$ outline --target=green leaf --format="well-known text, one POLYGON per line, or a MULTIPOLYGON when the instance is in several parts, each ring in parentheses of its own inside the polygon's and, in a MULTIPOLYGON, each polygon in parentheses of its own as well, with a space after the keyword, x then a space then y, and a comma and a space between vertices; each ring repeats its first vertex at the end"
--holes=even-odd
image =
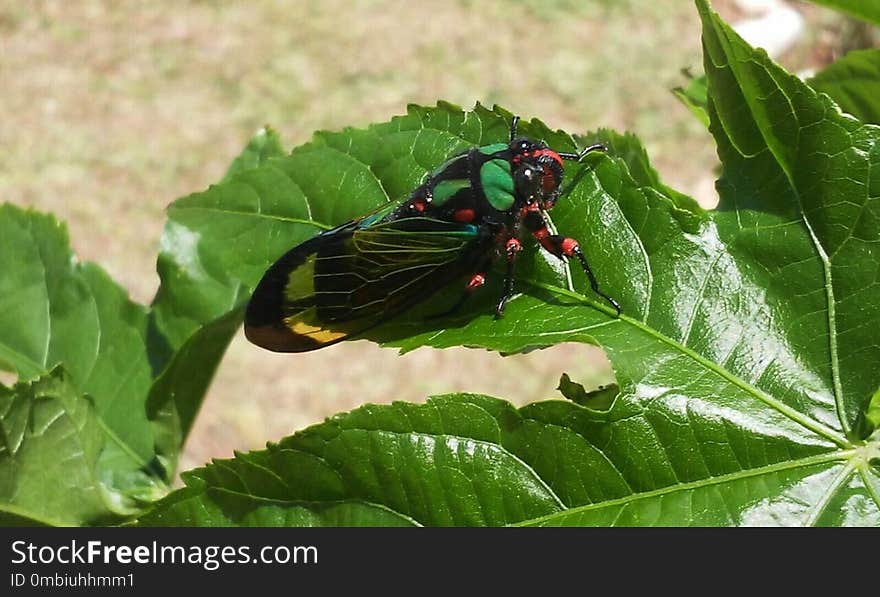
MULTIPOLYGON (((714 442, 704 428, 669 427, 658 436, 652 431, 652 417, 634 404, 605 414, 562 401, 538 403, 519 409, 503 401, 480 395, 460 394, 432 398, 427 404, 368 405, 305 430, 263 450, 216 462, 183 476, 186 487, 170 495, 137 522, 144 526, 381 524, 460 525, 543 524, 561 525, 740 524, 784 524, 825 523, 829 516, 846 514, 848 524, 880 523, 870 489, 859 484, 862 474, 841 474, 854 463, 853 454, 783 436, 734 434, 724 442, 714 442), (728 460, 737 460, 743 469, 688 482, 674 478, 728 460), (825 496, 847 502, 847 507, 831 509, 825 496)), ((656 430, 665 428, 659 418, 653 420, 656 430)))
MULTIPOLYGON (((242 283, 227 273, 236 270, 223 262, 227 257, 239 257, 238 249, 250 250, 235 244, 235 236, 222 237, 230 231, 223 216, 224 209, 215 210, 210 206, 191 209, 192 196, 178 200, 169 207, 169 219, 162 234, 157 268, 162 282, 152 306, 149 339, 156 370, 160 372, 150 390, 146 409, 155 434, 157 454, 166 471, 175 471, 178 453, 190 430, 215 371, 242 319, 241 306, 248 295, 242 283)), ((223 181, 198 196, 227 198, 241 189, 238 179, 246 178, 272 158, 284 154, 279 135, 265 126, 251 140, 240 155, 233 161, 223 181)))
POLYGON ((687 71, 683 71, 688 80, 687 87, 677 87, 672 90, 673 94, 688 108, 697 119, 707 127, 709 126, 709 116, 707 112, 707 81, 705 75, 697 77, 690 75, 687 71))
MULTIPOLYGON (((104 506, 118 516, 130 515, 166 492, 180 449, 224 350, 241 321, 240 313, 227 308, 222 316, 195 326, 179 337, 167 337, 157 322, 166 305, 159 300, 152 311, 131 301, 123 290, 93 263, 78 264, 70 249, 66 229, 53 218, 7 205, 0 206, 0 363, 17 373, 22 381, 34 380, 61 364, 69 374, 63 381, 77 395, 86 393, 93 402, 96 425, 83 425, 79 441, 96 447, 94 470, 88 469, 101 484, 104 506)), ((85 502, 77 509, 65 496, 92 491, 92 485, 72 486, 84 477, 42 476, 42 490, 11 493, 3 497, 10 502, 4 505, 24 523, 33 512, 33 522, 52 520, 67 524, 97 522, 86 514, 107 518, 107 514, 85 502)), ((277 134, 263 129, 233 164, 230 171, 247 171, 271 155, 281 153, 277 134)), ((8 487, 28 486, 37 467, 7 466, 8 487)), ((174 280, 165 280, 160 296, 174 286, 174 280)), ((19 412, 29 404, 15 402, 19 412)), ((38 436, 28 445, 39 445, 38 436)))
MULTIPOLYGON (((880 268, 880 222, 872 172, 876 171, 878 130, 839 113, 830 102, 745 43, 699 1, 704 27, 709 112, 723 167, 718 211, 708 212, 660 182, 635 138, 606 133, 612 151, 566 167, 566 192, 552 212, 559 233, 578 237, 603 289, 624 305, 621 318, 591 292, 584 276, 531 246, 518 265, 518 292, 500 322, 491 316, 500 274, 454 316, 426 320, 448 296, 440 296, 366 335, 403 350, 464 345, 511 353, 567 342, 597 343, 607 349, 621 392, 607 413, 566 402, 539 403, 519 410, 486 397, 460 396, 438 399, 425 406, 366 407, 301 433, 266 451, 210 466, 189 486, 188 503, 162 521, 180 523, 221 490, 256 500, 331 503, 368 501, 421 524, 713 525, 718 524, 879 524, 878 444, 865 413, 880 380, 880 345, 872 332, 880 323, 876 273, 880 268), (258 487, 242 467, 265 472, 265 487, 258 487), (271 459, 291 455, 297 466, 282 467, 271 459)), ((464 112, 446 103, 433 108, 410 107, 408 115, 364 129, 318 134, 312 142, 176 206, 179 220, 211 214, 212 224, 199 229, 198 242, 225 278, 211 290, 231 305, 240 290, 232 280, 251 288, 274 258, 316 232, 366 212, 390 198, 402 198, 431 169, 462 148, 506 140, 510 114, 499 108, 464 112)), ((576 140, 537 121, 523 122, 520 131, 562 150, 575 150, 576 140)), ((226 512, 224 521, 245 524, 240 512, 226 512)))
MULTIPOLYGON (((130 300, 124 291, 94 264, 78 264, 70 249, 66 229, 52 217, 22 210, 8 204, 0 206, 0 359, 17 373, 22 381, 33 380, 62 364, 69 373, 70 382, 78 391, 93 397, 96 416, 114 441, 105 443, 100 462, 100 474, 119 514, 130 512, 142 498, 165 492, 164 484, 151 469, 155 457, 151 427, 146 415, 145 403, 152 378, 151 362, 144 346, 147 327, 147 310, 130 300)), ((44 496, 32 492, 28 497, 54 499, 54 492, 67 492, 68 487, 46 485, 44 496)), ((54 514, 63 519, 63 511, 54 514)))
POLYGON ((582 384, 572 381, 567 373, 563 373, 557 388, 563 396, 579 405, 592 409, 605 411, 611 407, 614 399, 619 393, 619 387, 615 384, 603 385, 591 390, 587 390, 582 384))
POLYGON ((367 524, 382 524, 393 513, 397 521, 427 525, 501 525, 558 511, 561 506, 558 498, 531 469, 499 445, 504 418, 517 416, 514 410, 499 401, 477 396, 461 396, 433 399, 428 405, 397 403, 391 406, 367 406, 302 432, 264 451, 238 455, 235 459, 216 462, 185 477, 187 488, 174 494, 140 522, 147 524, 245 523, 253 507, 267 501, 307 521, 322 514, 327 507, 364 514, 367 507, 374 513, 360 520, 367 524), (205 513, 223 512, 207 518, 205 513))
POLYGON ((880 429, 880 388, 873 394, 866 413, 866 420, 872 430, 880 429))
POLYGON ((788 328, 788 342, 830 392, 841 430, 850 438, 864 437, 865 429, 860 429, 868 402, 878 384, 880 345, 871 329, 880 322, 880 302, 875 298, 878 282, 873 273, 880 260, 878 204, 871 188, 875 183, 872 173, 880 159, 877 129, 839 114, 831 102, 770 61, 763 53, 752 50, 702 4, 706 66, 710 84, 710 111, 724 173, 720 183, 719 228, 723 236, 741 246, 755 269, 754 278, 778 298, 777 315, 788 328))
POLYGON ((0 386, 0 427, 3 441, 0 445, 0 525, 81 525, 115 517, 119 513, 104 482, 99 460, 108 437, 101 424, 93 401, 77 392, 66 373, 59 368, 36 381, 19 383, 11 389, 0 386), (63 479, 64 491, 52 491, 57 481, 63 479))
POLYGON ((828 94, 842 109, 866 123, 880 124, 880 49, 868 49, 850 52, 807 81, 814 89, 828 94))
MULTIPOLYGON (((620 134, 608 129, 600 129, 595 136, 609 148, 609 154, 622 160, 634 182, 640 187, 650 187, 661 193, 672 201, 672 209, 675 217, 687 232, 697 232, 705 218, 705 212, 694 199, 669 187, 662 182, 656 170, 651 166, 647 153, 636 136, 631 133, 620 134)), ((581 146, 589 141, 589 137, 575 136, 581 146)))
MULTIPOLYGON (((287 197, 296 202, 296 190, 274 171, 273 163, 282 152, 272 134, 258 134, 232 166, 224 181, 206 190, 175 201, 168 207, 168 220, 161 239, 157 268, 162 281, 153 306, 158 333, 168 342, 169 351, 177 350, 199 329, 233 311, 245 301, 248 293, 242 282, 242 270, 246 271, 250 262, 265 263, 264 249, 256 243, 263 235, 278 236, 285 229, 272 227, 275 222, 286 223, 286 217, 274 213, 277 198, 287 197), (275 197, 268 199, 269 189, 275 197), (253 160, 259 155, 259 165, 253 160)), ((249 285, 256 273, 246 276, 249 285)))
POLYGON ((812 0, 813 3, 826 6, 856 18, 879 25, 880 25, 880 4, 875 0, 812 0))
POLYGON ((178 349, 163 371, 154 381, 147 400, 147 415, 153 425, 157 455, 166 471, 176 471, 179 453, 191 429, 208 387, 232 337, 240 326, 242 316, 239 308, 234 310, 198 328, 178 349))
POLYGON ((234 175, 240 172, 257 167, 270 158, 285 154, 280 137, 277 132, 267 125, 256 132, 239 156, 235 158, 228 169, 223 181, 230 179, 234 175))

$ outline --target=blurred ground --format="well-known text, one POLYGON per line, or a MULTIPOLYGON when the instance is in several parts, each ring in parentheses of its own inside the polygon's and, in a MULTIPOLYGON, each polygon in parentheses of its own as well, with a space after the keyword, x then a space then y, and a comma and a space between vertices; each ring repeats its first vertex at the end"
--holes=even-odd
MULTIPOLYGON (((698 17, 692 3, 680 0, 356 1, 288 2, 192 2, 30 1, 0 0, 0 200, 53 212, 69 223, 73 246, 82 259, 98 261, 140 301, 149 302, 158 286, 154 263, 166 205, 217 180, 255 129, 267 123, 278 129, 289 147, 306 141, 313 131, 387 120, 411 103, 431 104, 441 98, 469 108, 476 101, 500 104, 524 117, 539 116, 550 125, 574 132, 606 127, 637 132, 667 183, 713 205, 714 149, 709 136, 667 90, 681 83, 680 67, 701 71, 698 17)), ((184 469, 233 451, 257 448, 336 412, 370 401, 421 400, 433 393, 461 390, 491 393, 521 403, 551 397, 562 370, 581 382, 607 381, 612 374, 600 350, 568 345, 509 358, 481 351, 421 349, 403 357, 365 342, 347 343, 306 355, 275 355, 250 346, 239 335, 229 349, 194 428, 182 464, 184 469)), ((809 23, 800 41, 781 58, 789 69, 814 68, 831 60, 849 26, 830 11, 792 2, 809 23)), ((730 0, 719 0, 714 5, 728 20, 745 16, 730 0)))

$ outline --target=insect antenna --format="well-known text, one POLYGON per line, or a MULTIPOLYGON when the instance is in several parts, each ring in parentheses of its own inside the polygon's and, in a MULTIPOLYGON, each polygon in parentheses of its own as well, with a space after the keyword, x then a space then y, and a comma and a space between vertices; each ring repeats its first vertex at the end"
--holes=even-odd
POLYGON ((591 169, 587 168, 581 168, 572 178, 569 184, 565 185, 565 187, 560 190, 558 198, 559 200, 569 195, 574 189, 585 177, 591 173, 591 169))
POLYGON ((596 151, 607 152, 608 148, 604 143, 596 143, 587 147, 576 153, 570 152, 558 152, 559 156, 564 159, 574 161, 579 161, 589 153, 596 151))

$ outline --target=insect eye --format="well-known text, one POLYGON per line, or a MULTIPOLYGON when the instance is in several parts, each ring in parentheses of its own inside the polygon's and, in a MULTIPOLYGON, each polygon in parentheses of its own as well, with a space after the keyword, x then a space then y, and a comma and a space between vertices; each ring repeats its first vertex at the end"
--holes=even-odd
POLYGON ((544 192, 548 193, 554 191, 560 185, 555 176, 552 170, 548 170, 543 173, 541 183, 542 188, 544 192))

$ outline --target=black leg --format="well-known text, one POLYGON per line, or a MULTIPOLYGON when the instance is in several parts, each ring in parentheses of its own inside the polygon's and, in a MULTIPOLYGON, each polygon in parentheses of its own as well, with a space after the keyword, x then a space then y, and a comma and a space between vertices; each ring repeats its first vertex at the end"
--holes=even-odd
POLYGON ((621 308, 618 302, 614 299, 601 291, 599 288, 598 282, 589 265, 582 251, 579 246, 575 246, 572 252, 574 256, 578 259, 583 269, 589 280, 593 292, 602 297, 615 309, 618 316, 621 314, 621 308))
POLYGON ((514 290, 514 269, 515 259, 508 259, 504 283, 503 293, 497 305, 496 310, 495 319, 500 319, 503 315, 506 304, 513 294, 514 290))
POLYGON ((590 283, 592 290, 608 302, 615 310, 618 316, 621 314, 621 307, 617 301, 600 290, 597 280, 576 240, 571 238, 556 234, 551 234, 545 216, 538 210, 532 210, 523 218, 523 223, 545 250, 559 258, 574 257, 578 259, 590 283))
MULTIPOLYGON (((514 270, 516 259, 522 248, 521 244, 516 236, 511 236, 506 242, 505 247, 507 264, 504 282, 503 293, 497 305, 495 318, 498 319, 502 317, 506 303, 510 299, 514 292, 514 270)), ((513 225, 514 234, 517 234, 519 229, 519 221, 513 225)))
POLYGON ((486 279, 486 274, 482 272, 491 264, 491 260, 486 260, 478 272, 472 275, 469 281, 465 287, 465 290, 454 304, 448 309, 442 312, 427 316, 426 319, 431 320, 448 316, 453 314, 458 311, 475 291, 485 283, 486 279))

